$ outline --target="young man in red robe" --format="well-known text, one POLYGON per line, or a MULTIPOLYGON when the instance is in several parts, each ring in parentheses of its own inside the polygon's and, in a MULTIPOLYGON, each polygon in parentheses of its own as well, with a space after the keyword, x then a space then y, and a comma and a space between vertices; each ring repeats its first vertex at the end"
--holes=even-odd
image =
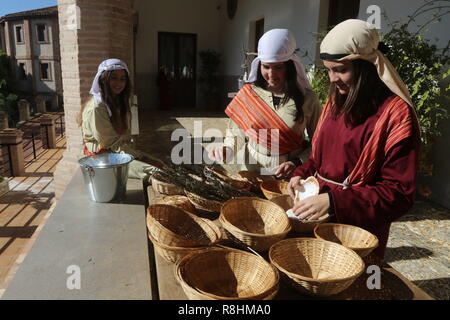
POLYGON ((419 157, 420 137, 420 130, 409 92, 394 68, 380 50, 379 36, 376 30, 369 27, 364 21, 351 19, 339 24, 327 34, 321 45, 321 57, 328 72, 331 84, 328 100, 317 126, 313 141, 313 149, 310 159, 296 169, 290 182, 290 193, 294 197, 294 190, 299 187, 300 179, 305 179, 310 176, 316 176, 320 184, 320 194, 296 203, 292 211, 301 219, 315 220, 327 213, 333 213, 337 222, 361 227, 375 234, 379 240, 379 246, 374 252, 378 257, 384 258, 391 223, 407 212, 414 203, 416 171, 419 157))

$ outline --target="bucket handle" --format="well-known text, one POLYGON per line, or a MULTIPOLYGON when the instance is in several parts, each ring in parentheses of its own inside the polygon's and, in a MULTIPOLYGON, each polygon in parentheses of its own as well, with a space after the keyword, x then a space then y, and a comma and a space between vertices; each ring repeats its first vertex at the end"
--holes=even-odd
POLYGON ((86 168, 88 172, 90 178, 93 178, 95 176, 95 172, 93 168, 89 166, 86 166, 86 168))

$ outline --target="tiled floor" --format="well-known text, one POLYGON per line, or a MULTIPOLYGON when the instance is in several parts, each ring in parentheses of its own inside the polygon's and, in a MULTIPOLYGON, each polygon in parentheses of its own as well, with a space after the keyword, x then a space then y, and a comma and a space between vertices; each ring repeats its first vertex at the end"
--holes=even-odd
POLYGON ((62 157, 65 147, 66 141, 64 136, 57 139, 57 149, 38 150, 37 158, 33 159, 32 155, 25 159, 26 163, 26 176, 10 178, 9 185, 10 191, 0 197, 0 296, 1 296, 10 280, 14 275, 27 253, 33 244, 48 217, 51 213, 51 209, 54 201, 54 192, 52 184, 53 180, 53 173, 57 164, 62 157))

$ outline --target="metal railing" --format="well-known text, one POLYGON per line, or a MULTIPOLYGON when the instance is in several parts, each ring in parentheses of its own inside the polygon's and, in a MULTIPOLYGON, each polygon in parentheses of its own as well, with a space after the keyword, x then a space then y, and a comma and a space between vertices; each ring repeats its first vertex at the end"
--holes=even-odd
MULTIPOLYGON (((24 161, 27 162, 33 161, 49 147, 49 138, 48 127, 41 125, 38 119, 40 117, 34 117, 16 127, 24 132, 23 139, 23 143, 24 161)), ((11 162, 12 164, 11 155, 11 146, 6 144, 0 144, 0 176, 8 177, 12 175, 11 162)), ((50 112, 46 114, 52 115, 55 120, 55 130, 57 138, 62 138, 65 133, 65 129, 64 112, 50 112)))

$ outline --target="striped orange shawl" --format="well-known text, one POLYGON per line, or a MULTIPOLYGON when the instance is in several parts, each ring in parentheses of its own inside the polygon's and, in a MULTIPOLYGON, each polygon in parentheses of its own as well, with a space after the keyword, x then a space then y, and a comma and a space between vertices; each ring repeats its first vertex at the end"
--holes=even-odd
MULTIPOLYGON (((371 182, 385 156, 394 145, 402 140, 411 136, 413 132, 414 121, 418 121, 409 111, 410 106, 403 100, 399 96, 386 99, 387 106, 377 121, 373 132, 362 152, 358 160, 356 165, 344 183, 349 186, 354 185, 364 185, 371 182)), ((330 112, 332 103, 328 102, 325 107, 317 125, 316 131, 312 141, 312 154, 314 158, 318 158, 317 149, 315 141, 319 134, 323 123, 330 112)))
POLYGON ((267 105, 262 98, 257 95, 252 89, 250 84, 246 84, 228 106, 225 112, 245 133, 252 140, 275 153, 283 154, 288 153, 301 148, 303 140, 303 137, 292 130, 286 124, 277 114, 274 110, 267 105))

